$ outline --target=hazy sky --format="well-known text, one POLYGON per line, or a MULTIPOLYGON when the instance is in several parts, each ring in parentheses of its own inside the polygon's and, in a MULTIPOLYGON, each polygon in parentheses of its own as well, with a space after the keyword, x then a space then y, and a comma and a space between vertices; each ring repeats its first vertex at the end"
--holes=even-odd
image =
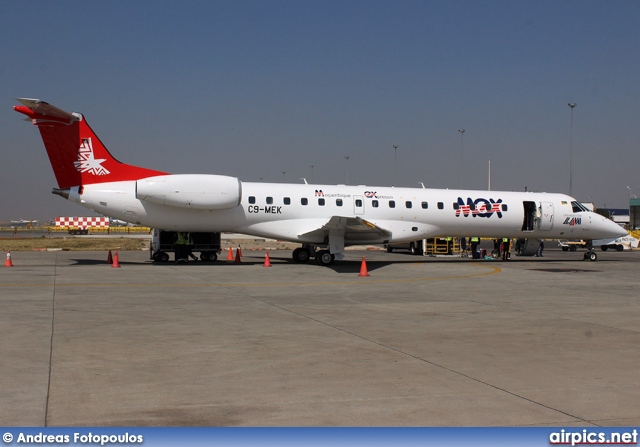
POLYGON ((573 196, 600 206, 627 208, 629 193, 640 196, 640 1, 302 1, 250 1, 115 1, 103 2, 54 1, 0 2, 0 177, 1 187, 0 220, 91 214, 86 210, 50 193, 56 182, 37 129, 12 110, 16 97, 39 98, 67 111, 81 112, 115 157, 127 163, 178 173, 212 173, 238 176, 241 180, 300 183, 303 176, 312 182, 365 184, 457 188, 460 184, 462 142, 459 129, 464 129, 463 188, 486 189, 491 159, 491 189, 569 192, 570 102, 575 104, 573 134, 573 196), (397 145, 397 182, 394 178, 394 145, 397 145))

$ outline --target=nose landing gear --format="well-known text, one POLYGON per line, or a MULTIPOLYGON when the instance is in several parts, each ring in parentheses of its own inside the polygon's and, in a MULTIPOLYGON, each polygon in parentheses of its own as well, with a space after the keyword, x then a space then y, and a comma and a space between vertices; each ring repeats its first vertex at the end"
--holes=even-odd
POLYGON ((587 251, 584 255, 583 261, 584 260, 588 260, 593 262, 597 261, 597 255, 595 251, 593 249, 593 241, 589 239, 586 243, 587 251))

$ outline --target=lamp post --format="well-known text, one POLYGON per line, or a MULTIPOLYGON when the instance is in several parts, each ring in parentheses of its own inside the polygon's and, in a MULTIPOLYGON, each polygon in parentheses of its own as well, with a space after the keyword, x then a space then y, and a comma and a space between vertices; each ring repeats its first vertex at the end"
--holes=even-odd
POLYGON ((572 157, 573 135, 573 111, 577 104, 575 103, 567 103, 571 110, 570 131, 570 143, 569 162, 570 166, 569 181, 569 195, 573 197, 572 190, 572 157))
POLYGON ((344 156, 345 161, 346 177, 346 183, 344 184, 348 185, 349 181, 348 166, 348 161, 350 157, 351 156, 345 155, 347 156, 344 156))
POLYGON ((394 176, 393 185, 391 186, 395 186, 397 182, 397 151, 398 145, 393 145, 394 151, 394 176))
POLYGON ((460 189, 462 189, 463 170, 463 166, 464 146, 464 135, 465 129, 459 129, 458 131, 461 135, 461 156, 460 177, 460 189))

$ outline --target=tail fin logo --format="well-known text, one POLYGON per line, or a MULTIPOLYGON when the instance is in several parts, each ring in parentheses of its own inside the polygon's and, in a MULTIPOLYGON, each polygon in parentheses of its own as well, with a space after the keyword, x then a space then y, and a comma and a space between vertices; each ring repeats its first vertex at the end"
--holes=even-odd
POLYGON ((100 176, 110 174, 110 171, 103 167, 102 164, 107 159, 95 159, 91 138, 82 139, 82 143, 79 148, 78 157, 78 161, 74 161, 74 165, 80 173, 87 173, 100 176))

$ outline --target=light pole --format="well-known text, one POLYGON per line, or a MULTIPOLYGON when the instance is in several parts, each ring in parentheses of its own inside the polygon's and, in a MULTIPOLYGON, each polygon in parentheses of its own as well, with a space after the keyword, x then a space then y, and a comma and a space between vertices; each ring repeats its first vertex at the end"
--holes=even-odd
POLYGON ((394 178, 393 185, 391 186, 395 186, 397 182, 397 151, 398 145, 393 145, 394 151, 394 178))
POLYGON ((570 166, 569 181, 569 195, 572 196, 572 157, 573 135, 573 111, 577 104, 575 103, 568 103, 568 107, 569 106, 571 110, 570 133, 570 152, 569 154, 570 158, 569 162, 570 166))
POLYGON ((460 177, 460 189, 462 189, 463 170, 463 166, 464 146, 464 135, 465 129, 460 129, 458 130, 461 135, 461 156, 460 177))
POLYGON ((348 161, 350 157, 347 155, 345 156, 344 157, 345 161, 346 175, 346 183, 344 184, 348 185, 349 181, 348 168, 348 161))

